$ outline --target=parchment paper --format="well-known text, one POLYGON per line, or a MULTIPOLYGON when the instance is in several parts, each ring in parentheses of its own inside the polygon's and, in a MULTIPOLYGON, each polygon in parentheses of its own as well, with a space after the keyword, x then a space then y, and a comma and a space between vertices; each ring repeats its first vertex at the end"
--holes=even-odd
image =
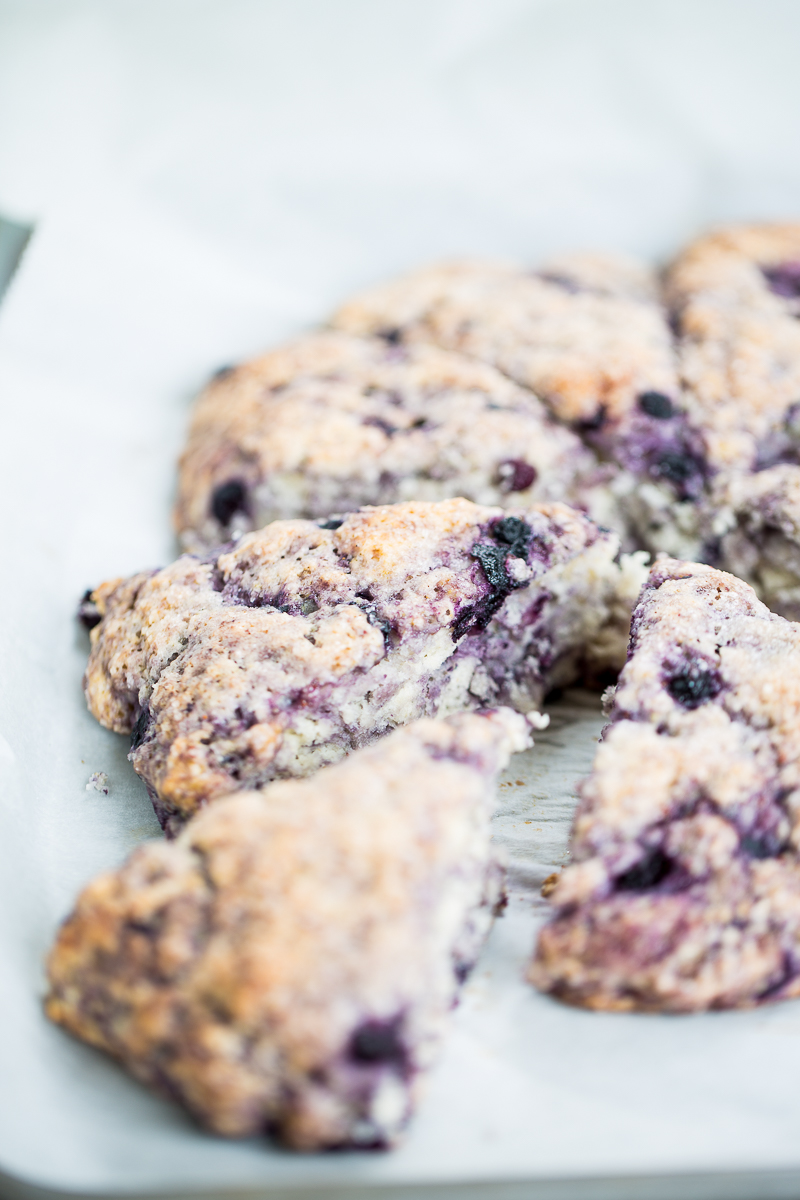
POLYGON ((146 794, 127 764, 125 741, 101 730, 86 713, 80 688, 87 641, 72 621, 76 598, 99 580, 170 560, 175 552, 167 519, 189 399, 209 372, 316 322, 352 287, 435 255, 464 252, 528 256, 589 244, 660 255, 711 220, 800 214, 800 79, 796 67, 800 6, 775 0, 723 0, 406 3, 143 3, 0 4, 0 111, 17 119, 0 123, 0 206, 41 220, 0 314, 0 493, 2 500, 0 832, 0 1170, 40 1185, 83 1192, 192 1189, 380 1186, 484 1181, 487 1197, 502 1180, 800 1168, 800 1007, 793 1003, 753 1013, 674 1018, 596 1015, 568 1009, 536 994, 521 977, 541 913, 537 885, 564 858, 575 780, 587 770, 600 725, 596 700, 575 693, 562 702, 535 750, 515 761, 501 789, 496 835, 509 855, 512 898, 454 1019, 452 1035, 405 1145, 393 1154, 292 1157, 260 1142, 231 1145, 205 1135, 99 1055, 48 1026, 40 1014, 43 954, 80 886, 157 829, 146 794), (84 789, 93 770, 110 775, 109 796, 84 789))

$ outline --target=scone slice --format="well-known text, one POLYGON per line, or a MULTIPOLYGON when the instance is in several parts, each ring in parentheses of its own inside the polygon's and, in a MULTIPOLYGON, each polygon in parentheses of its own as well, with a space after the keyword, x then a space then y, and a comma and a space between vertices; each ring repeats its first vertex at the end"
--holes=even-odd
POLYGON ((89 884, 61 929, 49 959, 47 1014, 71 1033, 117 1057, 137 1078, 182 1103, 199 1122, 218 1135, 241 1137, 272 1131, 294 1149, 388 1146, 395 1141, 412 1112, 420 1079, 437 1055, 452 1007, 502 901, 502 872, 493 856, 490 835, 495 779, 512 752, 528 745, 526 720, 508 710, 420 721, 308 780, 294 780, 228 798, 196 817, 173 843, 144 843, 122 867, 89 884))
POLYGON ((693 428, 702 440, 704 456, 711 472, 758 470, 800 458, 800 262, 800 224, 734 226, 699 238, 681 253, 666 274, 666 295, 677 334, 681 376, 693 428))
POLYGON ((636 558, 616 562, 618 539, 568 507, 556 504, 506 511, 457 500, 367 508, 336 522, 279 521, 203 559, 185 556, 164 570, 110 583, 92 593, 98 616, 85 683, 90 710, 106 727, 132 735, 131 761, 149 789, 162 825, 171 833, 200 806, 226 792, 260 786, 274 778, 308 774, 394 728, 417 718, 506 703, 522 711, 538 707, 548 689, 621 665, 631 608, 644 570, 636 558))
POLYGON ((471 260, 435 265, 371 290, 345 303, 332 319, 336 327, 358 333, 382 334, 394 342, 428 341, 487 362, 540 395, 557 419, 568 425, 614 469, 608 488, 633 539, 647 547, 682 552, 698 543, 696 502, 703 492, 706 470, 700 441, 689 426, 681 401, 673 340, 654 274, 641 264, 620 255, 565 255, 534 270, 511 264, 471 260))
POLYGON ((537 987, 571 1003, 593 1008, 681 1011, 750 1006, 800 993, 800 827, 800 627, 768 611, 746 583, 710 567, 667 559, 654 566, 633 616, 629 661, 621 675, 591 777, 584 783, 573 832, 573 860, 549 897, 555 913, 540 935, 530 977, 537 987))
POLYGON ((800 620, 800 466, 788 463, 753 473, 732 473, 719 480, 714 490, 710 540, 716 560, 726 569, 751 584, 770 609, 792 620, 800 620))
POLYGON ((523 506, 541 500, 560 500, 581 505, 606 524, 614 518, 604 483, 607 472, 576 435, 554 421, 537 397, 486 364, 427 345, 397 345, 385 340, 329 331, 311 334, 251 362, 218 373, 197 403, 182 460, 175 526, 185 547, 191 551, 206 550, 275 519, 328 517, 371 504, 464 497, 480 503, 523 506))

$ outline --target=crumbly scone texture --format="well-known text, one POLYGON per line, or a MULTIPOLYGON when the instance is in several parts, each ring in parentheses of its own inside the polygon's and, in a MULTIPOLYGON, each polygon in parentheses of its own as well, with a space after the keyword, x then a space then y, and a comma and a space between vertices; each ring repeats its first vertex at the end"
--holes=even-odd
POLYGON ((792 620, 800 620, 800 465, 783 464, 751 474, 736 473, 721 477, 715 490, 710 534, 719 541, 718 560, 724 568, 752 585, 761 600, 772 610, 792 620))
POLYGON ((573 863, 564 871, 549 898, 556 912, 540 935, 530 977, 536 986, 566 1001, 596 1009, 685 1011, 751 1006, 800 994, 800 625, 769 612, 746 583, 710 567, 666 559, 654 566, 633 617, 629 661, 621 674, 591 777, 583 784, 573 832, 573 863))
POLYGON ((638 393, 655 390, 677 400, 677 380, 669 330, 660 310, 655 279, 645 266, 625 257, 588 255, 563 256, 536 271, 501 262, 469 260, 434 265, 370 290, 344 304, 332 318, 336 328, 408 341, 425 340, 488 362, 543 397, 558 418, 567 423, 588 423, 617 422, 635 408, 638 393))
POLYGON ((91 631, 92 648, 84 682, 89 708, 105 727, 132 735, 131 763, 147 784, 162 826, 172 833, 201 805, 227 792, 260 786, 274 778, 309 774, 370 740, 416 718, 502 703, 523 711, 538 707, 545 693, 588 670, 596 674, 622 664, 629 615, 645 571, 637 555, 615 562, 619 540, 567 506, 550 503, 512 512, 456 500, 366 508, 338 522, 278 521, 203 560, 187 555, 165 569, 102 585, 90 598, 101 620, 91 631))
POLYGON ((691 422, 703 442, 705 457, 712 471, 751 471, 800 457, 800 258, 800 223, 732 227, 700 238, 683 251, 666 275, 666 296, 679 337, 680 370, 691 422))
POLYGON ((697 546, 696 500, 702 495, 706 470, 700 441, 689 425, 682 406, 673 341, 654 273, 638 262, 619 255, 568 255, 532 270, 509 264, 469 260, 433 266, 367 292, 346 303, 333 317, 335 327, 363 334, 381 335, 404 342, 427 341, 484 360, 541 396, 556 418, 575 429, 587 445, 616 468, 610 491, 622 512, 620 529, 650 549, 684 552, 697 546))
POLYGON ((411 1113, 420 1076, 434 1059, 458 993, 480 949, 502 895, 502 872, 492 854, 490 831, 496 774, 528 741, 525 718, 507 710, 417 722, 308 780, 291 780, 226 799, 195 818, 174 843, 146 842, 118 869, 89 884, 61 929, 49 959, 48 1015, 75 1035, 115 1056, 141 1080, 182 1103, 207 1128, 226 1137, 272 1132, 300 1151, 343 1146, 386 1146, 395 1141, 411 1113))
POLYGON ((606 484, 609 472, 572 432, 556 422, 533 394, 486 364, 429 345, 396 345, 384 340, 328 331, 312 334, 251 362, 218 374, 197 402, 181 464, 175 524, 184 547, 191 551, 206 550, 275 519, 328 517, 371 504, 464 497, 481 504, 522 505, 558 499, 584 508, 601 523, 614 522, 615 508, 606 484))

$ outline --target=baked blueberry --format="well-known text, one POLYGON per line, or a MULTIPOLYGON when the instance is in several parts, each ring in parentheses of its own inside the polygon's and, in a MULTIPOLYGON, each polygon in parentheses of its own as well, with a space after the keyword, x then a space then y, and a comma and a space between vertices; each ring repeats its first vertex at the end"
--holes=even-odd
POLYGON ((538 474, 536 468, 530 464, 520 459, 509 459, 503 461, 498 468, 498 476, 503 490, 509 492, 525 491, 535 483, 538 474))
POLYGON ((366 1063, 395 1062, 402 1063, 406 1056, 406 1051, 398 1026, 399 1022, 395 1020, 390 1022, 368 1021, 359 1026, 353 1033, 349 1047, 349 1055, 354 1061, 366 1063))
POLYGON ((711 472, 748 471, 769 460, 773 443, 783 432, 786 414, 800 394, 800 324, 797 320, 800 273, 800 224, 733 226, 699 238, 682 251, 666 275, 666 302, 681 313, 681 334, 678 344, 680 365, 693 427, 702 444, 711 472))
POLYGON ((229 480, 215 488, 212 496, 211 505, 212 515, 221 526, 227 527, 236 513, 246 514, 248 509, 247 490, 243 482, 239 480, 229 480))
POLYGON ((718 695, 722 687, 721 680, 718 671, 704 663, 696 661, 689 661, 674 673, 669 672, 666 682, 667 691, 684 708, 693 709, 718 695))

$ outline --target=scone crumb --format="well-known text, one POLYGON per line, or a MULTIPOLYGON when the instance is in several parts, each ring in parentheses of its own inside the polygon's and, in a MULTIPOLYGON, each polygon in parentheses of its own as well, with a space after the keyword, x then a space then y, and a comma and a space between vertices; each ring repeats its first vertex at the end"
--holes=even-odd
POLYGON ((95 791, 107 795, 109 794, 109 782, 108 775, 103 772, 92 772, 86 785, 86 791, 95 791))
POLYGON ((556 888, 560 876, 560 872, 553 872, 545 879, 541 887, 541 896, 545 898, 549 897, 556 888))

